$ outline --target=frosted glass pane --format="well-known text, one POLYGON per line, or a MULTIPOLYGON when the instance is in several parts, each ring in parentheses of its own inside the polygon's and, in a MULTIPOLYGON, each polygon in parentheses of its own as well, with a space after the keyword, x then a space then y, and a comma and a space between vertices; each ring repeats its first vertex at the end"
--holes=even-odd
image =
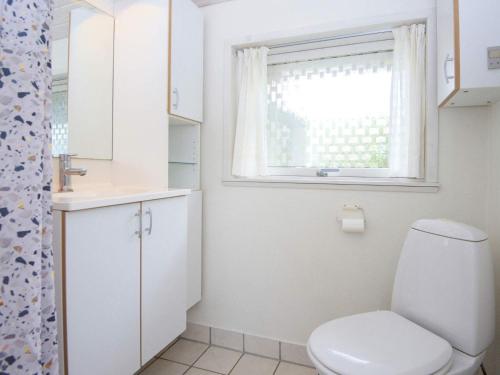
POLYGON ((386 168, 388 164, 389 125, 390 111, 392 51, 360 55, 272 65, 268 66, 268 165, 277 167, 346 168, 386 168))
POLYGON ((56 156, 60 154, 68 153, 69 132, 68 131, 68 108, 67 104, 68 100, 68 92, 66 91, 53 92, 52 97, 52 155, 56 156))

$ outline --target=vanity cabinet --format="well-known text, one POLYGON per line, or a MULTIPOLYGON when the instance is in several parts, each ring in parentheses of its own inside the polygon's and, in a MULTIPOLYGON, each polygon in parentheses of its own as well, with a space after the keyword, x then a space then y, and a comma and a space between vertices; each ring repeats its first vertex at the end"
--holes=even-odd
POLYGON ((186 309, 189 309, 202 300, 202 208, 203 194, 201 190, 192 191, 188 198, 188 231, 187 254, 187 302, 186 309))
POLYGON ((187 276, 186 272, 187 254, 187 197, 178 197, 165 200, 155 200, 142 203, 143 226, 142 249, 142 283, 141 288, 142 292, 141 313, 142 328, 141 332, 142 340, 142 364, 146 363, 163 349, 186 329, 186 290, 187 276))
POLYGON ((187 196, 176 197, 65 212, 55 211, 55 225, 54 242, 57 283, 57 289, 61 344, 61 375, 132 375, 182 333, 186 328, 187 196))
POLYGON ((132 374, 140 368, 140 311, 139 307, 140 295, 140 240, 138 235, 140 203, 61 213, 59 214, 63 247, 55 250, 55 256, 62 258, 59 267, 63 276, 62 285, 63 311, 58 316, 64 327, 61 343, 64 348, 64 366, 66 375, 109 374, 132 374))
POLYGON ((457 106, 486 105, 500 100, 500 24, 497 19, 500 12, 500 2, 496 0, 437 0, 437 41, 438 45, 437 58, 438 104, 442 107, 457 106))
POLYGON ((168 102, 169 114, 184 119, 200 123, 203 122, 203 16, 199 8, 190 0, 170 0, 170 11, 169 54, 170 58, 169 65, 169 77, 168 102))
POLYGON ((188 232, 187 271, 188 275, 187 292, 187 309, 189 309, 201 300, 202 272, 202 214, 203 194, 200 188, 200 124, 173 124, 171 123, 169 127, 169 186, 176 189, 183 188, 192 190, 188 198, 188 232))

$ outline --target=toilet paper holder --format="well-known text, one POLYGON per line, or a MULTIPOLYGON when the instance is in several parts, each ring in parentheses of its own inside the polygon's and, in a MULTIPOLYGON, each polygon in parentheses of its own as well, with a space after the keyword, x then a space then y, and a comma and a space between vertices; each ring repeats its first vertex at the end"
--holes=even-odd
POLYGON ((342 229, 345 232, 356 233, 360 233, 365 231, 365 225, 366 221, 363 208, 359 205, 355 204, 344 204, 342 208, 341 214, 337 217, 337 221, 341 223, 342 229))

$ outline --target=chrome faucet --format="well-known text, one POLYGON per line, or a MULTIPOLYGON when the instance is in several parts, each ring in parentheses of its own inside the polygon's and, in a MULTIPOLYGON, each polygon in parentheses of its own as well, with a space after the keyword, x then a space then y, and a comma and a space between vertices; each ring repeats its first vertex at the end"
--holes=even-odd
POLYGON ((71 157, 77 154, 59 154, 59 192, 72 192, 73 190, 71 183, 71 175, 85 176, 88 170, 84 168, 71 168, 71 157))

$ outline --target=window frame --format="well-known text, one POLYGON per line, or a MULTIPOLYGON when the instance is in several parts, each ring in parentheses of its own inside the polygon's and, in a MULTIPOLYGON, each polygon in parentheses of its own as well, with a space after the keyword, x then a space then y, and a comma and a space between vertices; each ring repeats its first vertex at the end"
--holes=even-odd
MULTIPOLYGON (((438 110, 436 92, 436 58, 436 19, 435 8, 423 11, 385 16, 339 24, 330 24, 290 31, 252 36, 226 41, 224 51, 224 97, 223 106, 224 120, 223 133, 224 139, 223 162, 223 183, 227 185, 269 187, 267 186, 296 187, 298 183, 305 187, 369 189, 382 190, 409 190, 427 192, 434 192, 439 190, 438 173, 438 110), (324 177, 316 176, 317 168, 289 168, 294 171, 287 173, 286 168, 270 167, 270 176, 251 178, 244 178, 233 176, 231 170, 236 118, 236 109, 235 54, 238 49, 267 45, 274 46, 283 43, 296 42, 348 35, 359 35, 379 30, 386 30, 410 23, 425 23, 427 30, 427 102, 425 152, 424 163, 425 177, 421 179, 403 178, 392 178, 388 176, 388 169, 381 168, 343 168, 337 173, 331 173, 324 177), (381 172, 373 174, 374 169, 381 172)), ((270 62, 276 61, 272 54, 268 57, 270 62)))

